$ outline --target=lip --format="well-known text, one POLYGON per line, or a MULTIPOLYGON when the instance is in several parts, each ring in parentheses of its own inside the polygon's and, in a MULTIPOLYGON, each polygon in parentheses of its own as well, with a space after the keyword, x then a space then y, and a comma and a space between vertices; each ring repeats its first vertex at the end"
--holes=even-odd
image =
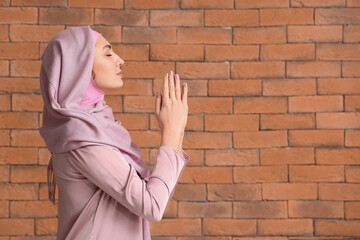
POLYGON ((116 74, 117 75, 122 76, 122 71, 121 71, 116 74))

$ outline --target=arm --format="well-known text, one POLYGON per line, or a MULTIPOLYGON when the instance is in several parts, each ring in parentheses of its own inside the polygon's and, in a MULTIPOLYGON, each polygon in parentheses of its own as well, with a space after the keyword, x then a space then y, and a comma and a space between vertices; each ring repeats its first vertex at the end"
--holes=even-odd
POLYGON ((183 151, 181 154, 170 147, 162 144, 159 149, 157 160, 148 182, 140 178, 133 167, 127 163, 122 154, 113 150, 109 147, 103 146, 86 146, 71 151, 67 154, 69 163, 77 170, 92 182, 117 201, 127 208, 133 213, 150 221, 160 221, 170 200, 175 187, 189 158, 187 154, 183 151))

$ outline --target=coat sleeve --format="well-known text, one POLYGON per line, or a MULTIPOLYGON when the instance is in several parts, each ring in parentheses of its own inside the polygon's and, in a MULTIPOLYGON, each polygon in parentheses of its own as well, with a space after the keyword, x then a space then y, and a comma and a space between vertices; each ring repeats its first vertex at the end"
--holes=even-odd
POLYGON ((182 150, 181 154, 168 145, 160 145, 156 163, 147 182, 138 175, 136 171, 131 165, 127 163, 122 153, 114 150, 110 147, 104 146, 92 145, 78 148, 66 153, 69 164, 86 177, 90 181, 132 212, 137 215, 151 221, 160 221, 174 192, 174 189, 181 175, 186 164, 190 159, 188 155, 182 150))

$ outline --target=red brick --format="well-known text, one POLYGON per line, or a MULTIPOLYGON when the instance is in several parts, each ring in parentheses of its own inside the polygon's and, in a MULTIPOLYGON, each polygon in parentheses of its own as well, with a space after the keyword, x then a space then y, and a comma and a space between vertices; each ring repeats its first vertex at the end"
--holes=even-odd
POLYGON ((11 109, 10 102, 10 95, 0 95, 0 110, 3 111, 9 111, 11 109))
POLYGON ((152 44, 150 50, 150 58, 151 60, 174 61, 200 61, 204 59, 204 47, 199 45, 183 44, 185 45, 177 44, 152 44))
POLYGON ((315 45, 313 44, 277 44, 273 45, 269 44, 270 45, 266 45, 262 46, 261 50, 261 54, 260 56, 261 60, 314 60, 315 58, 315 45))
POLYGON ((2 112, 4 113, 0 113, 1 122, 0 123, 0 128, 8 128, 25 129, 36 128, 38 127, 37 118, 37 113, 16 112, 2 112))
POLYGON ((0 130, 0 145, 3 146, 10 146, 10 130, 0 130))
POLYGON ((347 7, 360 7, 360 3, 356 0, 347 0, 346 4, 347 2, 347 7))
POLYGON ((356 8, 319 8, 315 10, 315 24, 318 25, 322 25, 341 24, 358 24, 360 23, 360 19, 359 10, 356 8))
POLYGON ((4 235, 34 235, 34 219, 11 219, 3 218, 5 219, 0 219, 0 226, 2 226, 1 234, 4 235))
POLYGON ((47 182, 47 178, 46 174, 47 166, 19 166, 15 167, 12 167, 11 172, 11 182, 14 183, 20 183, 47 182))
POLYGON ((339 62, 327 61, 292 61, 287 63, 287 67, 286 74, 287 77, 340 77, 341 71, 339 62))
POLYGON ((289 1, 287 0, 269 0, 265 1, 261 0, 235 0, 235 8, 239 9, 240 8, 280 8, 285 7, 285 8, 289 7, 289 1))
POLYGON ((10 207, 11 217, 14 218, 32 218, 36 217, 40 218, 45 217, 56 217, 57 215, 57 207, 53 205, 50 201, 13 201, 10 203, 10 207))
POLYGON ((182 184, 180 183, 176 185, 175 191, 173 197, 174 200, 185 201, 205 201, 206 199, 206 185, 204 184, 182 184))
POLYGON ((193 44, 231 44, 232 40, 232 34, 231 29, 224 28, 218 27, 205 28, 199 27, 193 27, 189 28, 178 28, 177 33, 177 41, 178 43, 193 44))
POLYGON ((163 218, 176 218, 177 216, 178 209, 177 208, 177 202, 175 201, 170 201, 168 206, 167 207, 167 208, 164 213, 163 218))
POLYGON ((61 24, 68 25, 66 24, 81 25, 89 25, 93 24, 93 13, 92 9, 69 8, 40 8, 39 11, 40 16, 39 17, 39 23, 42 24, 61 24))
POLYGON ((356 148, 333 148, 335 149, 329 148, 316 148, 316 164, 332 165, 336 164, 345 165, 360 165, 360 149, 356 148))
POLYGON ((360 167, 358 166, 346 166, 345 170, 347 171, 345 172, 346 178, 346 182, 355 182, 359 183, 360 181, 360 167))
POLYGON ((188 110, 189 114, 206 113, 231 113, 232 111, 232 100, 231 98, 209 97, 191 97, 193 98, 188 98, 188 110))
POLYGON ((203 12, 199 10, 189 10, 185 11, 179 10, 152 10, 150 13, 150 26, 180 26, 182 27, 187 26, 192 27, 199 26, 204 26, 203 12))
POLYGON ((250 201, 261 200, 261 185, 259 184, 208 184, 207 189, 208 190, 207 195, 207 199, 210 201, 222 201, 226 200, 237 201, 250 201))
POLYGON ((258 165, 259 161, 259 159, 257 151, 255 150, 249 149, 251 150, 206 150, 206 165, 209 166, 241 166, 254 165, 258 165))
POLYGON ((125 0, 124 5, 126 9, 154 9, 173 8, 178 8, 178 2, 175 0, 155 0, 151 1, 143 0, 125 0))
POLYGON ((176 28, 174 27, 161 27, 157 28, 145 27, 123 27, 123 42, 126 43, 175 43, 176 41, 176 28))
POLYGON ((68 6, 74 8, 72 7, 89 8, 111 8, 122 9, 123 7, 123 0, 104 0, 100 2, 95 0, 69 0, 68 2, 68 6))
POLYGON ((244 26, 258 26, 259 24, 259 14, 257 10, 205 10, 205 26, 220 26, 224 27, 231 26, 235 27, 244 26))
POLYGON ((255 115, 216 115, 210 114, 212 115, 205 115, 205 130, 208 131, 252 131, 259 130, 259 116, 255 115))
POLYGON ((360 202, 345 202, 345 219, 360 219, 360 202))
POLYGON ((345 5, 345 0, 333 0, 329 1, 319 0, 291 0, 291 6, 294 7, 344 7, 345 5))
POLYGON ((261 80, 252 80, 209 80, 209 95, 212 96, 244 96, 261 95, 261 80))
POLYGON ((234 113, 283 113, 287 112, 287 99, 284 97, 243 97, 239 98, 235 98, 234 101, 234 113))
MULTIPOLYGON (((125 78, 150 78, 159 77, 164 78, 165 74, 171 70, 174 70, 174 63, 170 62, 154 62, 136 61, 138 62, 132 61, 128 61, 130 62, 125 62, 122 68, 123 73, 125 78), (138 70, 141 69, 141 71, 138 70)), ((182 78, 182 74, 179 74, 181 79, 182 78)))
POLYGON ((12 130, 11 135, 11 145, 14 146, 19 146, 24 147, 22 146, 37 147, 44 147, 46 146, 45 143, 38 130, 12 130))
POLYGON ((279 62, 274 61, 270 62, 232 62, 231 65, 231 77, 234 78, 266 78, 285 77, 285 63, 283 62, 279 62))
POLYGON ((344 143, 344 131, 342 130, 290 130, 289 133, 289 145, 292 146, 342 146, 344 143))
POLYGON ((270 26, 279 25, 305 25, 312 24, 314 23, 313 16, 313 9, 309 8, 286 8, 282 9, 260 9, 260 25, 263 26, 267 26, 272 25, 270 26))
POLYGON ((0 91, 6 92, 10 92, 29 93, 29 92, 34 93, 32 92, 40 93, 40 84, 39 79, 31 78, 0 78, 0 91))
POLYGON ((160 145, 161 141, 161 133, 158 131, 129 131, 133 141, 140 147, 157 147, 160 145))
POLYGON ((303 95, 312 95, 316 94, 316 80, 312 78, 307 78, 309 79, 303 78, 305 79, 264 79, 263 82, 263 95, 266 96, 282 96, 303 95))
POLYGON ((320 78, 317 80, 318 86, 318 94, 360 94, 360 78, 320 78))
POLYGON ((311 128, 315 128, 315 116, 312 114, 268 114, 262 116, 260 125, 262 130, 271 129, 271 130, 278 129, 278 130, 285 129, 298 129, 311 128))
POLYGON ((9 76, 9 61, 5 60, 0 60, 0 76, 9 76))
MULTIPOLYGON (((147 96, 151 96, 153 95, 152 86, 152 82, 148 80, 140 79, 125 79, 122 87, 116 90, 110 92, 105 95, 111 96, 111 95, 119 97, 119 95, 121 96, 128 95, 147 96)), ((160 88, 156 90, 160 90, 162 88, 160 88)))
POLYGON ((333 96, 297 96, 289 97, 289 112, 318 112, 339 111, 343 111, 343 96, 339 95, 333 96))
POLYGON ((0 182, 9 182, 10 176, 10 170, 9 166, 0 166, 0 182))
POLYGON ((35 222, 36 228, 35 230, 37 235, 52 235, 57 234, 57 228, 58 222, 57 218, 38 218, 40 219, 36 219, 36 224, 35 222))
POLYGON ((277 220, 269 219, 262 219, 258 220, 258 234, 263 235, 298 235, 312 235, 313 233, 313 220, 309 219, 275 219, 277 220))
POLYGON ((342 76, 345 77, 360 77, 360 62, 343 62, 342 67, 342 76))
POLYGON ((180 8, 183 9, 193 8, 194 9, 214 9, 212 8, 232 9, 233 7, 233 0, 214 1, 202 0, 182 0, 180 3, 180 8))
POLYGON ((230 202, 179 202, 179 217, 182 218, 189 218, 198 217, 209 218, 214 217, 218 218, 220 217, 227 218, 231 218, 232 216, 232 203, 230 202))
POLYGON ((317 125, 316 123, 317 128, 335 129, 344 128, 360 128, 360 115, 354 112, 348 112, 350 113, 342 112, 344 113, 339 112, 341 113, 318 113, 317 116, 317 125))
POLYGON ((22 164, 36 164, 37 162, 37 149, 35 148, 23 148, 15 147, 17 148, 11 147, 1 147, 0 150, 0 164, 9 164, 13 165, 22 164))
POLYGON ((248 27, 244 28, 233 28, 233 44, 268 44, 285 43, 287 38, 286 37, 286 28, 284 27, 264 27, 260 28, 256 27, 248 27))
POLYGON ((265 200, 307 200, 317 199, 317 183, 262 183, 262 198, 265 200))
POLYGON ((9 216, 9 201, 0 201, 0 217, 3 218, 8 218, 9 216))
POLYGON ((180 183, 231 183, 233 182, 232 169, 231 167, 186 167, 183 172, 181 177, 179 180, 180 183))
POLYGON ((256 233, 256 220, 231 219, 227 219, 225 218, 221 219, 211 218, 206 218, 203 223, 203 227, 205 235, 255 235, 256 233))
POLYGON ((292 165, 290 166, 289 167, 289 174, 290 182, 344 182, 344 167, 342 166, 306 166, 302 166, 292 165))
POLYGON ((287 146, 288 144, 286 131, 249 131, 247 132, 234 132, 233 136, 234 140, 234 147, 237 148, 253 148, 274 147, 287 146))
MULTIPOLYGON (((122 38, 121 27, 122 26, 95 26, 94 25, 90 26, 92 29, 102 34, 103 37, 108 41, 113 44, 113 51, 119 53, 121 53, 120 56, 122 59, 127 60, 123 57, 123 53, 122 51, 118 51, 122 46, 117 45, 115 49, 115 43, 120 43, 122 38)), ((96 14, 95 16, 95 21, 96 19, 96 14)))
POLYGON ((3 200, 34 200, 38 198, 38 184, 16 184, 0 183, 0 199, 3 200))
POLYGON ((289 217, 294 218, 343 218, 344 212, 343 202, 339 201, 289 201, 289 217))
POLYGON ((205 46, 205 60, 208 61, 225 61, 234 60, 232 61, 241 60, 255 60, 259 59, 259 47, 254 45, 238 45, 240 46, 234 45, 207 45, 209 46, 205 46))
POLYGON ((350 42, 355 42, 355 43, 360 41, 360 26, 356 26, 349 25, 351 26, 344 26, 344 41, 345 43, 350 42))
POLYGON ((228 78, 229 76, 229 67, 230 67, 228 63, 224 63, 202 62, 198 62, 194 63, 188 62, 181 62, 176 64, 176 71, 179 75, 181 79, 208 78, 215 79, 228 78))
POLYGON ((184 236, 189 235, 200 235, 201 233, 201 221, 198 217, 198 219, 162 219, 161 221, 155 222, 154 221, 150 222, 150 227, 152 236, 173 235, 175 236, 180 235, 184 236))
POLYGON ((360 226, 360 222, 358 221, 353 221, 331 220, 318 220, 316 221, 315 222, 315 235, 321 235, 342 236, 347 236, 358 237, 360 236, 360 232, 359 230, 360 226))
POLYGON ((105 94, 104 99, 108 105, 112 108, 113 112, 113 113, 118 112, 123 112, 123 96, 118 96, 106 95, 105 94))
POLYGON ((295 164, 313 164, 314 162, 314 150, 312 147, 304 148, 300 148, 298 147, 294 148, 290 148, 286 147, 288 148, 272 148, 260 149, 260 161, 261 165, 272 165, 295 164))
POLYGON ((29 23, 37 23, 38 19, 38 9, 33 7, 0 7, 0 24, 15 24, 22 23, 20 24, 29 23))
POLYGON ((135 114, 131 113, 127 114, 123 113, 116 113, 118 114, 114 114, 115 119, 119 120, 120 121, 122 126, 129 130, 146 130, 149 128, 148 124, 149 120, 149 116, 148 115, 140 114, 135 114))
MULTIPOLYGON (((313 26, 310 25, 306 26, 288 26, 288 41, 291 42, 341 42, 342 40, 342 26, 313 26)), ((327 1, 321 1, 325 3, 327 1)))
POLYGON ((39 77, 39 75, 41 67, 41 61, 30 61, 22 60, 20 61, 12 61, 11 66, 10 74, 11 76, 20 77, 39 77))
POLYGON ((0 41, 6 42, 9 41, 9 26, 7 25, 0 25, 0 41))
POLYGON ((288 167, 286 166, 248 166, 244 167, 234 167, 234 182, 239 183, 249 183, 270 182, 284 182, 288 181, 288 167))
MULTIPOLYGON (((144 61, 144 60, 148 61, 149 57, 149 46, 146 44, 112 44, 115 53, 119 53, 117 54, 125 61, 124 65, 122 69, 128 64, 127 60, 144 61)), ((124 82, 124 86, 126 86, 126 82, 124 82)), ((118 89, 121 91, 122 88, 118 89)), ((127 74, 126 77, 128 77, 127 74)))
POLYGON ((53 6, 53 7, 57 6, 61 7, 62 5, 63 7, 67 6, 67 1, 68 0, 47 1, 49 0, 12 0, 11 3, 12 6, 33 6, 37 7, 44 6, 53 6))
POLYGON ((0 59, 38 59, 39 55, 38 50, 38 44, 36 43, 0 43, 0 59))
POLYGON ((234 218, 258 218, 256 219, 263 218, 286 218, 287 216, 287 205, 286 201, 255 201, 251 202, 234 202, 234 218))
POLYGON ((356 130, 347 130, 345 133, 345 146, 350 147, 360 147, 360 131, 356 130))
POLYGON ((318 44, 317 46, 316 53, 317 59, 322 60, 360 60, 360 45, 358 44, 318 44))
POLYGON ((50 41, 54 36, 54 35, 63 30, 64 30, 64 26, 59 25, 55 26, 51 26, 31 25, 10 25, 10 37, 13 43, 14 42, 21 42, 46 41, 50 41))
POLYGON ((358 112, 359 110, 360 96, 358 95, 352 95, 348 96, 345 96, 345 111, 354 111, 358 112))
POLYGON ((183 147, 185 148, 192 149, 201 148, 214 149, 218 149, 231 148, 232 144, 232 138, 231 133, 222 133, 202 132, 187 132, 184 134, 184 138, 183 147))
MULTIPOLYGON (((144 26, 144 27, 149 25, 149 12, 144 10, 145 11, 139 10, 124 10, 120 11, 115 9, 95 9, 95 24, 113 25, 117 26, 120 22, 122 27, 123 26, 144 26)), ((124 30, 127 27, 123 27, 124 30)), ((136 29, 132 28, 130 28, 134 30, 136 29)), ((130 30, 125 30, 128 31, 130 30)))
POLYGON ((352 183, 320 183, 319 186, 319 199, 322 200, 353 200, 360 200, 360 189, 358 184, 352 183))
POLYGON ((41 95, 31 95, 17 94, 13 94, 12 97, 12 110, 17 111, 33 112, 34 111, 39 112, 43 110, 43 104, 44 106, 43 100, 41 95))

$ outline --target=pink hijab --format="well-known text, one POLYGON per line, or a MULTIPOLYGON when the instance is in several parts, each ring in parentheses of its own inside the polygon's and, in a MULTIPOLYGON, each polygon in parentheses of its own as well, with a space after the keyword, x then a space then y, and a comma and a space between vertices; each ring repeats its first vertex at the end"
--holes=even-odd
MULTIPOLYGON (((43 124, 39 131, 46 144, 47 148, 53 153, 66 152, 87 145, 108 145, 122 152, 127 162, 133 166, 144 180, 149 180, 150 172, 141 158, 141 153, 140 149, 136 144, 132 142, 130 134, 113 115, 112 108, 108 106, 104 100, 104 92, 97 87, 91 75, 95 51, 95 44, 100 34, 94 31, 88 26, 82 26, 80 27, 73 27, 56 34, 47 46, 41 58, 42 62, 40 74, 40 84, 42 96, 44 102, 43 115, 43 124)), ((55 204, 55 188, 56 184, 52 166, 52 158, 50 158, 47 174, 49 195, 49 200, 55 204)))

